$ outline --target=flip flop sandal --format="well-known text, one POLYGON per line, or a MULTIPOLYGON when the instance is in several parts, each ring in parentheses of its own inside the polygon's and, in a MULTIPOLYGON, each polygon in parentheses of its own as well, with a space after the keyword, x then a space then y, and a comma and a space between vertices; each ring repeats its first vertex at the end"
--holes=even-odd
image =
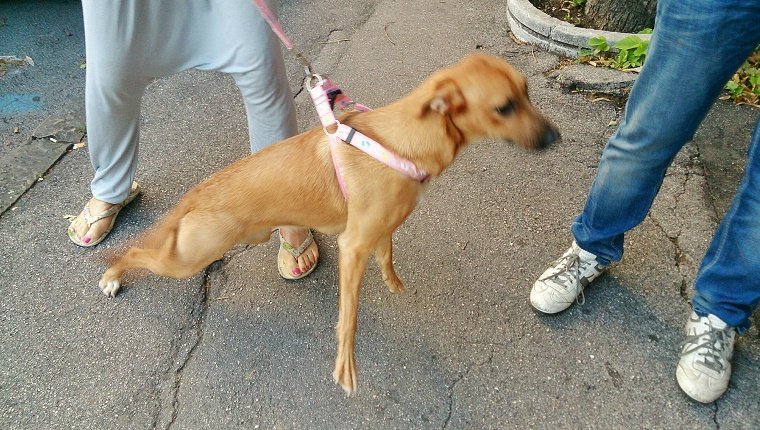
MULTIPOLYGON (((278 229, 278 234, 280 241, 280 247, 291 255, 297 260, 314 241, 311 230, 308 230, 308 234, 305 240, 300 245, 297 249, 294 247, 284 239, 280 231, 278 229)), ((319 260, 318 260, 306 271, 297 276, 287 272, 287 266, 284 260, 278 257, 278 270, 281 277, 290 280, 298 280, 308 275, 313 272, 317 265, 319 260)))
POLYGON ((135 199, 141 191, 138 182, 133 182, 128 197, 122 203, 117 204, 106 210, 94 216, 90 214, 88 204, 84 206, 83 213, 88 229, 95 223, 107 217, 112 216, 109 227, 103 233, 100 237, 88 243, 84 243, 79 237, 78 239, 70 225, 67 234, 71 241, 77 245, 83 247, 92 247, 103 241, 110 232, 114 225, 119 212, 128 204, 135 199))

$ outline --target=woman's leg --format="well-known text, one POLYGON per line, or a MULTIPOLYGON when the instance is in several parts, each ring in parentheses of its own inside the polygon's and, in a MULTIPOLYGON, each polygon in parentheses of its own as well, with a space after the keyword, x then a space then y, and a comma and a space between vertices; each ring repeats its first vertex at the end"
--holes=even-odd
POLYGON ((87 68, 86 73, 86 93, 85 97, 87 121, 88 147, 91 163, 95 172, 91 182, 92 198, 87 204, 84 211, 71 223, 69 234, 75 242, 88 246, 100 238, 110 227, 113 214, 88 225, 84 214, 97 215, 126 200, 135 176, 139 135, 140 102, 145 89, 150 80, 137 65, 140 61, 136 58, 130 59, 130 41, 139 30, 138 25, 127 25, 137 16, 125 12, 124 3, 117 4, 92 0, 83 0, 83 9, 85 28, 87 68))
MULTIPOLYGON (((255 152, 267 146, 294 135, 298 132, 294 102, 287 78, 280 42, 255 6, 248 0, 230 0, 213 6, 210 14, 212 18, 204 45, 208 56, 202 68, 217 70, 232 74, 240 90, 246 109, 251 150, 255 152)), ((316 242, 311 242, 299 256, 295 257, 284 249, 279 252, 279 267, 290 276, 297 277, 308 271, 317 263, 319 254, 316 242)), ((279 230, 284 240, 294 248, 298 248, 310 237, 308 229, 297 227, 283 227, 279 230)), ((276 1, 270 1, 270 5, 275 11, 276 1)), ((282 166, 283 170, 287 171, 287 166, 282 166)))

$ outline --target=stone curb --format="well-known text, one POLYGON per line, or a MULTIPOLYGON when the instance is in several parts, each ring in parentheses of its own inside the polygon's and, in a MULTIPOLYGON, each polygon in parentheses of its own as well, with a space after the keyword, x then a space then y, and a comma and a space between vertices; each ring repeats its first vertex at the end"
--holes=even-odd
MULTIPOLYGON (((578 56, 578 49, 583 48, 590 48, 587 43, 590 38, 597 36, 603 36, 609 45, 613 46, 622 39, 633 34, 606 31, 582 28, 549 16, 533 6, 529 0, 507 0, 507 7, 508 21, 512 32, 522 41, 536 45, 550 52, 573 58, 578 56)), ((635 34, 642 39, 649 40, 652 35, 644 34, 635 34)))
POLYGON ((27 140, 0 159, 0 215, 10 208, 34 183, 42 178, 50 167, 64 154, 72 144, 80 142, 84 136, 84 123, 75 113, 68 113, 62 117, 49 117, 39 125, 27 140))
POLYGON ((638 75, 607 68, 597 67, 584 64, 573 64, 561 68, 548 74, 547 77, 552 78, 559 84, 561 88, 572 91, 594 92, 614 95, 619 96, 627 96, 638 75))

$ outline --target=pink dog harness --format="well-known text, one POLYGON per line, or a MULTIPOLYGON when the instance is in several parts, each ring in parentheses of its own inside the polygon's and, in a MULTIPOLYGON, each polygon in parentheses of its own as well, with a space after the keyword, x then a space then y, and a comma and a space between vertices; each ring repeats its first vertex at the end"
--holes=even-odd
POLYGON ((324 131, 329 138, 331 155, 336 174, 343 196, 347 200, 348 196, 345 182, 342 175, 338 158, 334 149, 340 140, 361 150, 381 162, 399 172, 419 182, 424 182, 428 180, 429 176, 426 172, 418 169, 413 162, 397 155, 385 148, 377 142, 354 129, 339 122, 335 117, 333 110, 336 105, 342 110, 352 107, 361 112, 366 112, 372 110, 361 104, 356 103, 348 97, 335 85, 330 81, 313 72, 310 63, 287 36, 278 20, 268 7, 264 0, 252 0, 274 32, 289 51, 293 52, 296 58, 304 67, 308 88, 324 131), (333 133, 329 132, 328 127, 337 127, 333 133), (315 86, 311 88, 311 83, 316 80, 315 86))
POLYGON ((338 158, 334 149, 340 140, 361 150, 391 168, 407 176, 416 181, 423 182, 429 179, 428 173, 419 169, 413 162, 390 151, 377 142, 351 127, 340 123, 335 117, 333 110, 335 105, 344 110, 352 106, 358 111, 365 112, 372 110, 365 106, 355 103, 349 98, 332 82, 317 75, 313 76, 318 80, 314 87, 309 88, 309 92, 313 101, 325 134, 329 137, 332 160, 343 196, 347 200, 348 194, 338 158), (329 132, 328 127, 337 127, 333 133, 329 132))

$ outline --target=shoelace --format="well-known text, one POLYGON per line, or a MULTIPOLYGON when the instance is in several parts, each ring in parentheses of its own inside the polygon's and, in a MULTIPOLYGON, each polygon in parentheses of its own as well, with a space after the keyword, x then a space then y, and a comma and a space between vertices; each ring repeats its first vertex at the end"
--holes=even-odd
POLYGON ((682 357, 703 348, 705 349, 697 354, 705 358, 700 362, 706 367, 717 372, 722 372, 724 369, 724 362, 725 358, 722 355, 728 342, 732 328, 728 327, 721 329, 716 328, 708 323, 709 331, 699 334, 691 335, 687 335, 686 339, 680 345, 681 349, 690 344, 694 346, 681 352, 682 357), (705 340, 700 342, 704 336, 705 340))
POLYGON ((560 284, 567 288, 575 283, 579 285, 579 293, 576 295, 575 300, 577 304, 582 305, 585 303, 585 298, 583 285, 580 284, 580 276, 581 270, 586 268, 580 263, 580 256, 576 253, 569 253, 571 254, 559 258, 555 262, 554 266, 557 271, 552 274, 540 279, 542 281, 553 279, 559 281, 560 284))

